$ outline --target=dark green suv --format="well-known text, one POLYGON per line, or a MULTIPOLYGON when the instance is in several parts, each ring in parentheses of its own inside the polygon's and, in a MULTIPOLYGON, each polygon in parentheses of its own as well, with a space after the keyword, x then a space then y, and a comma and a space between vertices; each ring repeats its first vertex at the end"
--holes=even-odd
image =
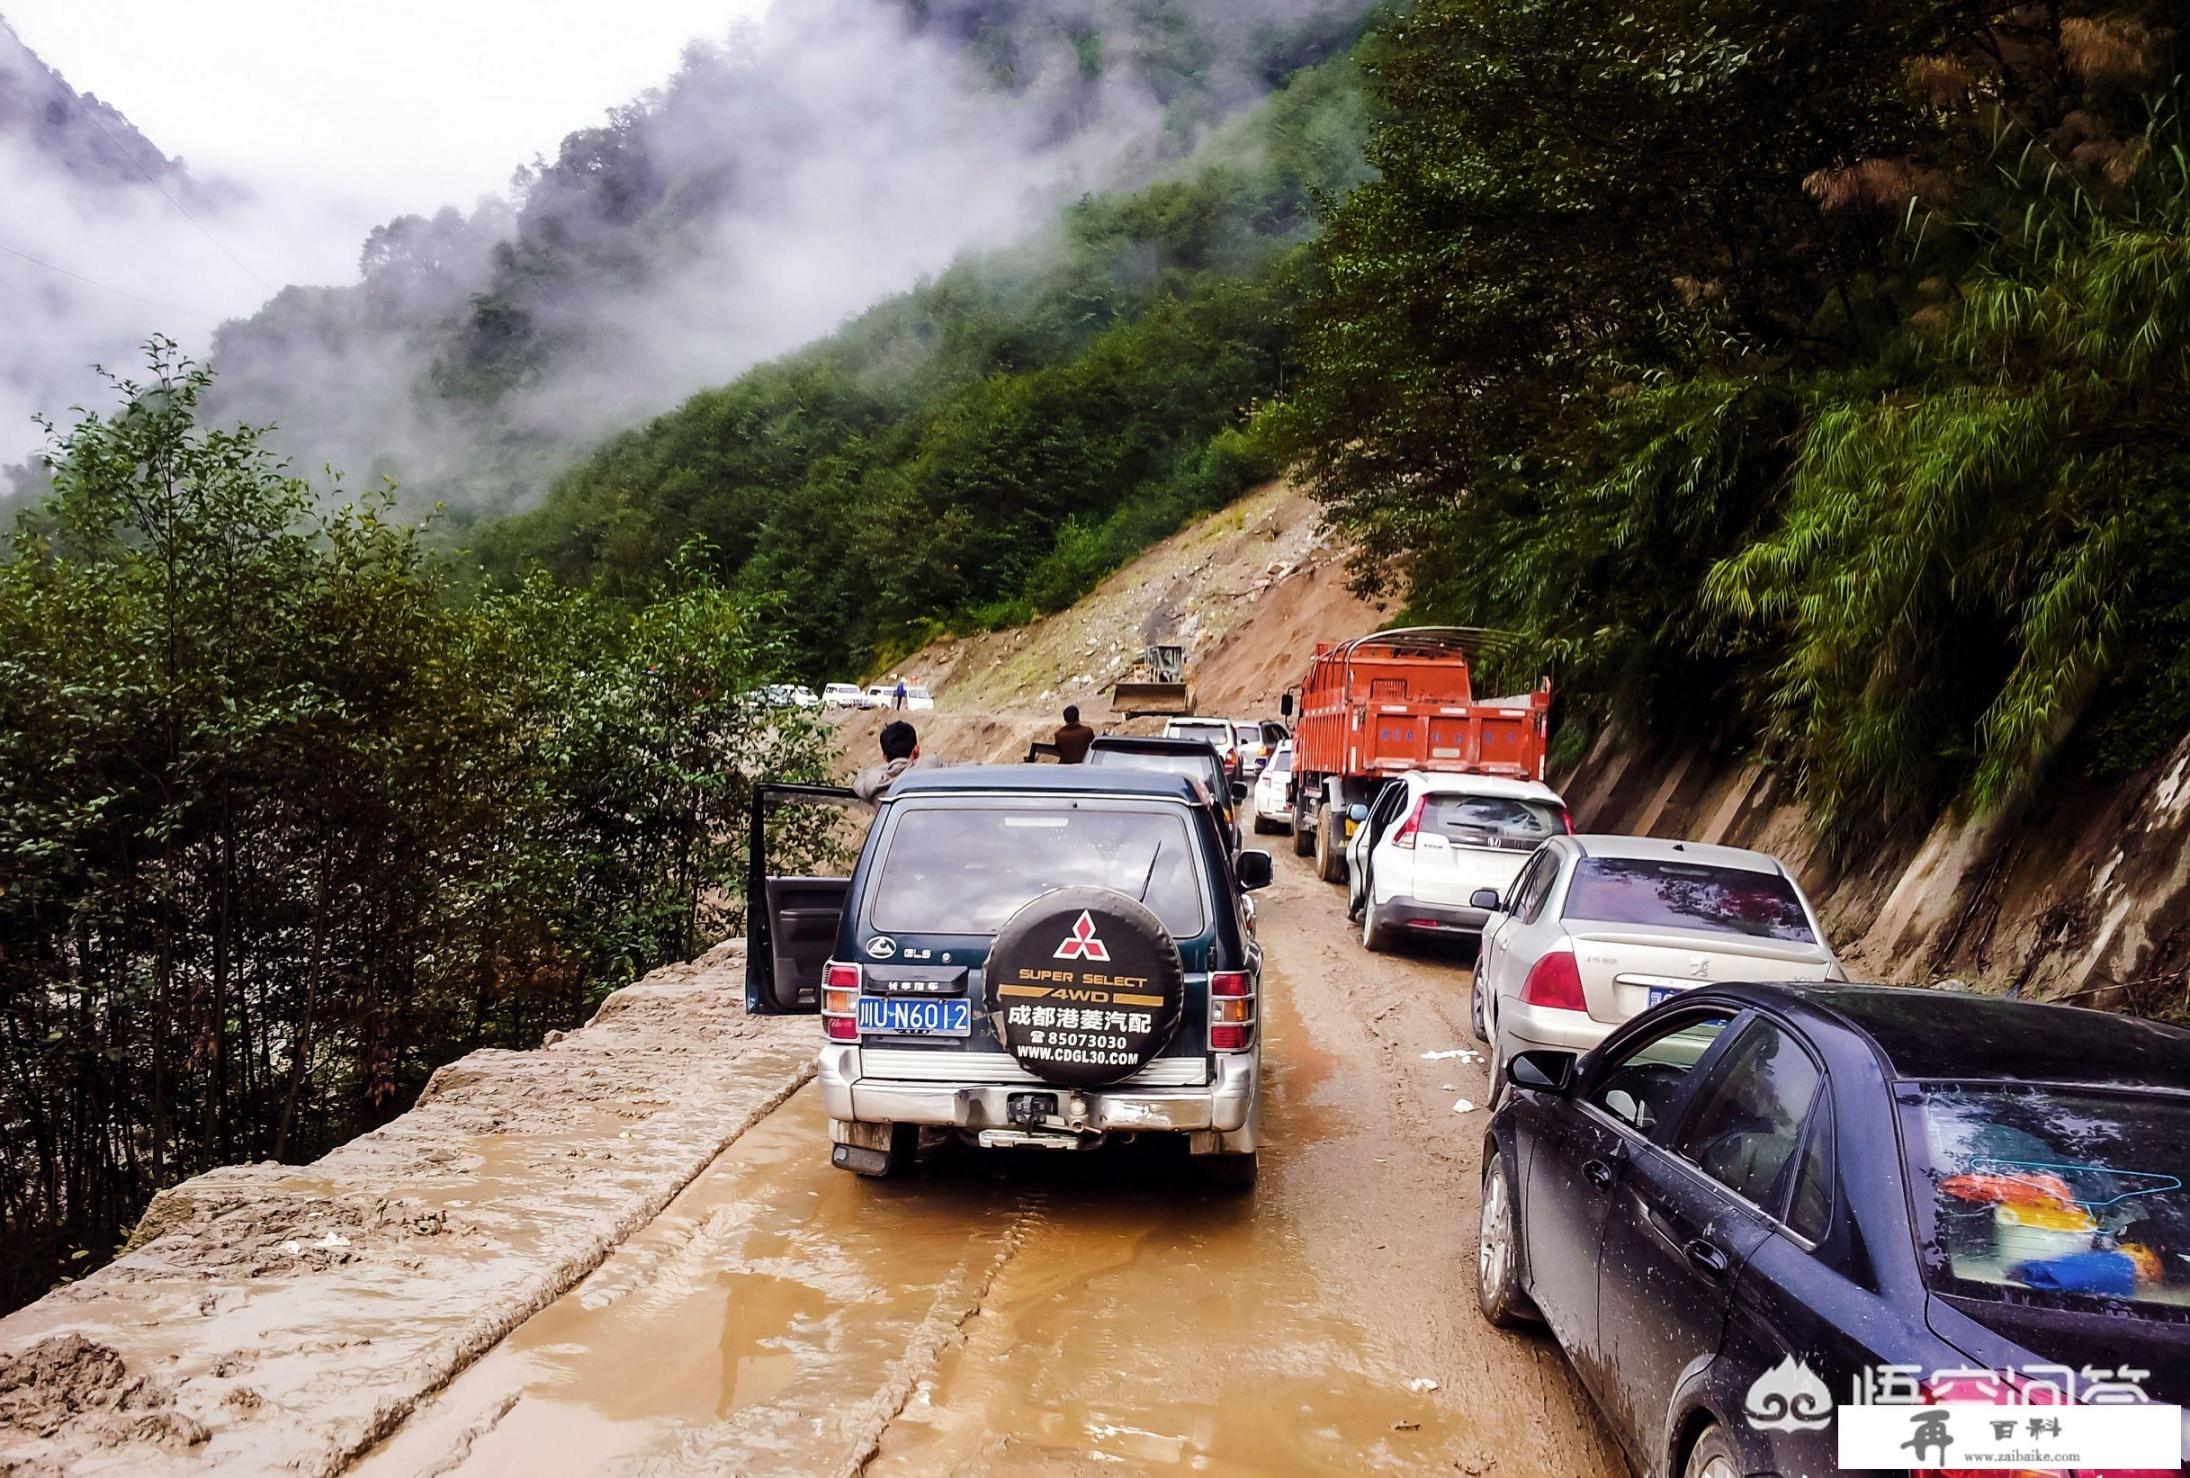
POLYGON ((1262 960, 1243 893, 1271 881, 1268 853, 1235 853, 1199 785, 1180 776, 1122 767, 1018 765, 910 770, 889 789, 848 878, 765 876, 766 821, 772 807, 844 796, 828 788, 763 786, 755 808, 747 998, 753 1012, 818 1011, 825 1026, 818 1076, 838 1166, 868 1175, 894 1175, 912 1164, 924 1131, 991 1148, 1081 1149, 1146 1134, 1181 1134, 1217 1182, 1243 1188, 1256 1177, 1260 1057, 1257 1004, 1262 960))

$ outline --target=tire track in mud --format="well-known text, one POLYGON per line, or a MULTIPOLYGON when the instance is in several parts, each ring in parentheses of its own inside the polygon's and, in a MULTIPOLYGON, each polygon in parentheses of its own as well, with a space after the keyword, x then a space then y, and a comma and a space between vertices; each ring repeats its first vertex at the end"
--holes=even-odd
POLYGON ((892 1424, 899 1418, 915 1395, 931 1383, 946 1355, 964 1347, 967 1326, 982 1313, 985 1304, 1007 1265, 1024 1245, 1030 1224, 1038 1221, 1045 1199, 1037 1192, 1012 1223, 977 1284, 947 1310, 940 1301, 892 1377, 876 1397, 877 1420, 840 1473, 847 1476, 863 1474, 879 1452, 892 1424))

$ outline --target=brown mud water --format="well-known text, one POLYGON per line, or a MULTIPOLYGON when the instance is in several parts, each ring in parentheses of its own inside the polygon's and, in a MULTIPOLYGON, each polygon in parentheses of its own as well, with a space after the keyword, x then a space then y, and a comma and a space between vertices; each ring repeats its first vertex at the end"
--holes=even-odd
POLYGON ((568 1293, 517 1329, 353 1469, 365 1475, 571 1471, 718 1472, 1441 1472, 1582 1475, 1621 1471, 1564 1362, 1546 1342, 1491 1332, 1473 1310, 1474 1208, 1482 1112, 1455 1113, 1456 1098, 1485 1099, 1481 1065, 1421 1056, 1465 1042, 1466 969, 1453 957, 1366 957, 1353 942, 1332 891, 1289 864, 1264 902, 1268 1095, 1262 1184, 1250 1198, 1205 1194, 1175 1147, 1145 1143, 1086 1155, 935 1153, 914 1179, 873 1183, 828 1168, 824 1120, 809 1086, 734 1143, 653 1222, 568 1293))

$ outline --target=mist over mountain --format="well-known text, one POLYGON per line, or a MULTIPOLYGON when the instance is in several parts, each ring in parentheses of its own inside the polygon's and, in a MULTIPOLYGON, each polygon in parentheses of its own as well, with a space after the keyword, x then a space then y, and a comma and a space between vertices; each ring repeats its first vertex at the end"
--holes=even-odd
POLYGON ((95 188, 134 188, 153 182, 202 198, 225 193, 205 188, 191 177, 180 159, 169 158, 117 108, 91 94, 76 92, 58 73, 30 50, 4 18, 0 18, 0 143, 40 160, 78 183, 95 188))
POLYGON ((523 506, 593 441, 828 331, 865 306, 946 267, 957 255, 1025 235, 1077 197, 1145 179, 1290 73, 1349 44, 1365 8, 1358 0, 1137 0, 804 0, 777 7, 763 24, 691 44, 676 75, 518 173, 507 200, 394 220, 370 234, 354 286, 284 289, 252 317, 223 327, 214 344, 219 413, 277 424, 276 442, 303 464, 399 479, 414 503, 443 498, 465 516, 523 506))
POLYGON ((185 220, 185 210, 216 218, 245 204, 242 192, 229 185, 195 179, 180 160, 169 157, 111 104, 73 89, 0 18, 0 196, 7 204, 0 226, 0 301, 7 304, 6 331, 0 334, 0 465, 25 457, 41 440, 33 414, 59 415, 98 385, 89 363, 123 351, 155 328, 205 341, 221 312, 246 308, 264 290, 233 272, 185 220), (202 266, 219 302, 209 307, 170 301, 161 290, 176 255, 202 266))

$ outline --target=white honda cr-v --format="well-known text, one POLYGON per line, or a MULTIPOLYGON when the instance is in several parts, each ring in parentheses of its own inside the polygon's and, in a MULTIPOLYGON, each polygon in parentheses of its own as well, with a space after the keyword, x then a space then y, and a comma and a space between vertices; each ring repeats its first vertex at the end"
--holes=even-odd
POLYGON ((1372 951, 1384 950, 1400 933, 1477 935, 1489 912, 1469 901, 1479 889, 1505 893, 1533 852, 1548 839, 1571 831, 1562 797, 1542 783, 1463 774, 1410 771, 1389 781, 1370 805, 1354 807, 1356 828, 1347 845, 1350 916, 1361 922, 1363 945, 1372 951))

